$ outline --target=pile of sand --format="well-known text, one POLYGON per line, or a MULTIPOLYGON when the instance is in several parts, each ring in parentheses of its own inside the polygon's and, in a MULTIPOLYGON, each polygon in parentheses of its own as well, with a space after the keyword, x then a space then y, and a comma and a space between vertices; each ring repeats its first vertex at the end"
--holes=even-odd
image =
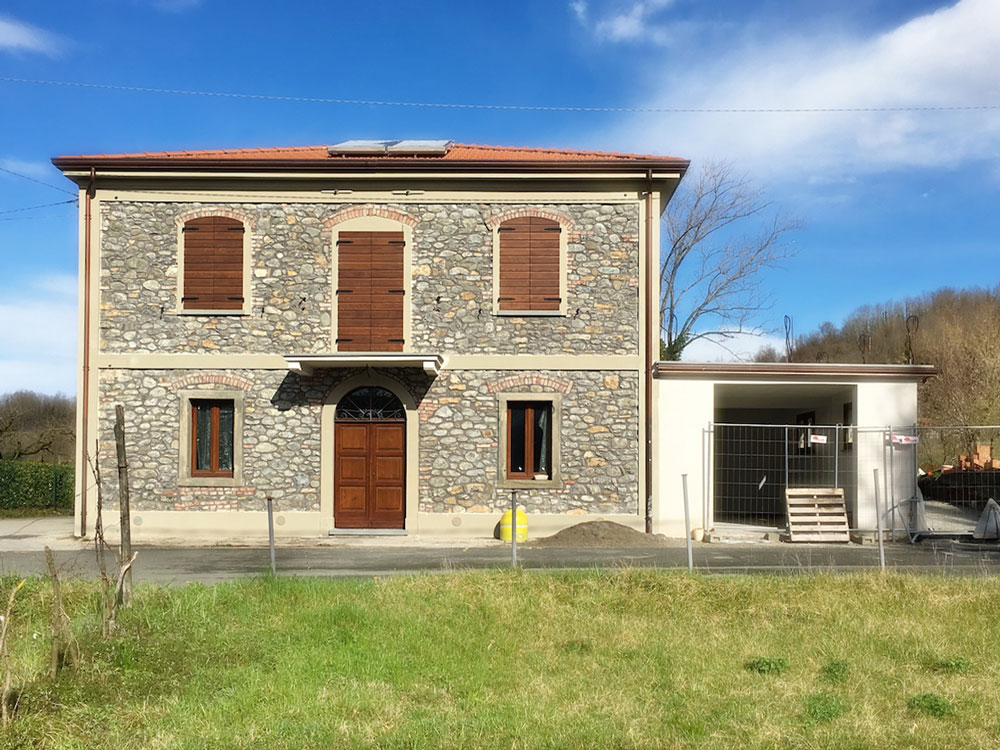
POLYGON ((530 542, 531 546, 546 547, 625 547, 658 546, 667 542, 663 535, 644 533, 618 523, 603 520, 584 522, 562 530, 553 535, 530 542))

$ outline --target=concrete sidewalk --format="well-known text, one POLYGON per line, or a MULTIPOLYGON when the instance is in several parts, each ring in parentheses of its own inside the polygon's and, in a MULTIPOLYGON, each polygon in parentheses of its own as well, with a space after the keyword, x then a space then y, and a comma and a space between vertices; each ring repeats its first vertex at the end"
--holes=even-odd
POLYGON ((46 545, 55 550, 71 551, 83 548, 88 543, 73 536, 74 520, 71 516, 54 516, 50 517, 0 519, 0 552, 25 552, 42 551, 46 545))

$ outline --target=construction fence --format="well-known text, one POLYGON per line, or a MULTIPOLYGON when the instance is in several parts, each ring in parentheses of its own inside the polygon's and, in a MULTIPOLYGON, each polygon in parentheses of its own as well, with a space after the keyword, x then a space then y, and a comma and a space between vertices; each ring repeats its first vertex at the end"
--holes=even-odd
POLYGON ((788 528, 787 491, 805 488, 842 490, 850 532, 867 535, 881 527, 890 539, 935 536, 972 536, 990 498, 1000 498, 1000 426, 939 426, 895 425, 885 426, 712 423, 705 432, 705 495, 702 508, 704 528, 748 527, 780 530, 788 528))

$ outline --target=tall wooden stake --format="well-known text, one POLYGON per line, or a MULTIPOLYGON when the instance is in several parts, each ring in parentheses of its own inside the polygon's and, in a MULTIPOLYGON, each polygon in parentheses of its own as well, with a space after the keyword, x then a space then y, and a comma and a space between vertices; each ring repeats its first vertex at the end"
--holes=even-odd
POLYGON ((16 707, 16 699, 12 702, 12 669, 9 648, 10 624, 15 598, 18 592, 26 582, 22 579, 11 591, 7 605, 6 611, 0 626, 0 657, 3 663, 4 674, 2 690, 0 694, 0 722, 4 728, 8 727, 16 707))
POLYGON ((62 604, 61 584, 58 576, 58 572, 51 549, 45 545, 44 550, 53 590, 53 598, 51 614, 52 643, 49 676, 54 679, 58 674, 62 666, 67 665, 75 669, 79 660, 78 648, 70 626, 70 620, 62 604))
MULTIPOLYGON (((130 533, 130 502, 127 457, 126 457, 124 413, 123 405, 118 404, 116 408, 116 418, 114 432, 116 441, 120 504, 120 561, 127 561, 133 559, 130 533)), ((121 571, 124 578, 121 584, 119 603, 125 605, 129 603, 131 597, 132 579, 131 570, 129 566, 121 571)))

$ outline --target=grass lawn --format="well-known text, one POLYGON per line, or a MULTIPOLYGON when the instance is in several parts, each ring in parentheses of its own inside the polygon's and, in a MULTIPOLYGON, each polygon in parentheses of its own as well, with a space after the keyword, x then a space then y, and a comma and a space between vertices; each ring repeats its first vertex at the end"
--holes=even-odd
POLYGON ((210 587, 140 588, 116 638, 100 641, 93 583, 68 582, 65 594, 84 656, 80 669, 51 681, 41 676, 48 657, 48 584, 34 579, 22 589, 15 615, 14 666, 23 694, 18 715, 0 747, 212 748, 216 747, 565 748, 590 747, 803 748, 983 748, 1000 746, 1000 579, 866 574, 712 577, 628 569, 572 573, 476 572, 363 581, 261 579, 210 587))

